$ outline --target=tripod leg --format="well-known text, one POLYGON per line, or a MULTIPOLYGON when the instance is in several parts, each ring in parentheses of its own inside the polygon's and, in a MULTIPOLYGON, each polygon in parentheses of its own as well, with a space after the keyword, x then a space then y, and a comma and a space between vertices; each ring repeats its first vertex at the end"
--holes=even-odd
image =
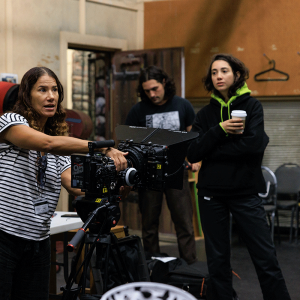
POLYGON ((111 258, 117 274, 119 279, 119 283, 124 284, 127 282, 133 282, 130 278, 129 274, 122 256, 117 242, 117 239, 114 234, 111 233, 106 236, 101 237, 97 245, 96 244, 96 249, 99 251, 98 248, 103 250, 104 243, 106 246, 104 259, 102 259, 101 253, 97 252, 101 255, 97 255, 97 259, 102 261, 104 263, 100 267, 102 270, 101 274, 103 281, 103 294, 108 290, 109 266, 110 258, 111 258), (125 274, 126 280, 124 277, 122 274, 125 274), (119 266, 121 262, 121 267, 119 266))
POLYGON ((108 271, 111 251, 111 239, 110 235, 103 235, 98 239, 96 244, 96 248, 92 255, 91 261, 92 273, 97 275, 94 277, 94 281, 96 286, 96 290, 98 294, 102 294, 106 292, 108 289, 108 280, 109 276, 108 271))
POLYGON ((79 285, 79 287, 72 290, 72 286, 78 275, 76 268, 77 265, 83 249, 84 243, 81 243, 75 258, 74 265, 75 265, 74 269, 71 269, 71 274, 70 274, 66 284, 66 285, 65 289, 63 286, 61 289, 63 291, 63 295, 62 300, 76 300, 81 288, 79 285))
POLYGON ((92 271, 93 278, 95 290, 92 290, 91 288, 91 292, 95 292, 102 295, 103 293, 103 281, 100 269, 99 263, 101 256, 102 258, 102 253, 98 253, 98 249, 97 247, 95 252, 94 250, 91 259, 90 264, 92 271))
POLYGON ((70 300, 77 300, 79 294, 81 291, 81 295, 85 295, 86 282, 87 276, 86 276, 91 257, 96 245, 90 242, 89 239, 89 235, 87 235, 84 242, 82 242, 77 253, 75 260, 75 266, 74 270, 70 274, 66 288, 63 288, 63 299, 70 300), (77 276, 82 268, 83 268, 83 270, 80 278, 78 284, 78 288, 76 288, 72 289, 72 286, 75 281, 77 276), (85 250, 83 262, 82 261, 78 269, 76 269, 76 267, 82 254, 83 246, 85 246, 85 250))
POLYGON ((82 294, 85 294, 86 284, 88 268, 89 264, 90 258, 88 260, 88 256, 87 258, 90 248, 89 250, 89 246, 87 243, 85 246, 85 252, 84 259, 85 261, 83 269, 82 278, 81 277, 82 285, 82 294))
MULTIPOLYGON (((97 293, 101 294, 106 292, 108 290, 108 286, 110 259, 112 259, 113 264, 115 268, 118 279, 117 285, 122 284, 129 282, 133 282, 128 271, 120 250, 117 239, 113 233, 105 234, 97 238, 97 242, 94 244, 95 248, 90 247, 88 257, 85 258, 86 262, 84 273, 81 278, 82 288, 82 293, 84 293, 86 274, 85 276, 87 270, 86 267, 90 262, 93 253, 96 248, 96 260, 93 264, 93 271, 97 272, 100 271, 100 281, 102 278, 102 290, 97 289, 97 293)), ((95 240, 95 235, 89 235, 86 239, 85 243, 89 243, 88 237, 91 241, 95 240)), ((101 280, 100 282, 100 289, 101 287, 101 280)))
POLYGON ((106 250, 104 266, 104 275, 103 288, 103 292, 104 294, 107 290, 108 274, 109 257, 109 254, 111 250, 111 246, 110 242, 107 246, 106 250))

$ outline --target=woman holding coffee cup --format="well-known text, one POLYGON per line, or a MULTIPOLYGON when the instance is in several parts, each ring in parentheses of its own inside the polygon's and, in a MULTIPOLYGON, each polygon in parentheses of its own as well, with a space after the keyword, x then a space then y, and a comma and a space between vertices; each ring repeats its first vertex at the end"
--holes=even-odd
POLYGON ((263 108, 260 102, 252 97, 246 83, 249 74, 248 70, 241 61, 229 54, 218 54, 213 57, 206 75, 203 80, 206 90, 212 93, 210 103, 197 113, 192 130, 199 133, 199 137, 190 144, 187 157, 191 164, 202 160, 202 166, 199 172, 197 187, 202 226, 204 231, 207 260, 214 299, 223 300, 233 300, 232 273, 230 262, 230 233, 229 224, 230 212, 239 227, 240 235, 246 244, 256 269, 264 300, 286 300, 290 299, 283 276, 277 261, 275 249, 266 219, 265 211, 258 193, 265 192, 265 183, 261 169, 262 158, 269 139, 264 130, 263 108))

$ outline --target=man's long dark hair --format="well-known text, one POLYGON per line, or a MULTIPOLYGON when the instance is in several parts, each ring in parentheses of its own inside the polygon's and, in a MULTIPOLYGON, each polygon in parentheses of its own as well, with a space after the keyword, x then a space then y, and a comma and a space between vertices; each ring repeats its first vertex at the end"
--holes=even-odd
POLYGON ((165 92, 164 99, 168 100, 173 98, 174 97, 176 93, 176 89, 174 81, 161 69, 155 66, 149 66, 149 67, 142 69, 140 75, 139 80, 139 84, 137 89, 137 93, 141 100, 145 102, 149 102, 152 103, 151 101, 145 93, 142 84, 147 81, 153 79, 162 84, 164 84, 164 88, 165 92))
POLYGON ((207 91, 212 92, 219 97, 223 99, 224 98, 214 87, 212 80, 212 74, 211 70, 213 62, 218 60, 222 60, 227 62, 230 66, 232 69, 234 76, 235 81, 229 89, 228 93, 228 97, 230 98, 235 95, 237 90, 243 86, 245 82, 249 77, 249 71, 247 67, 240 60, 229 54, 228 54, 220 53, 222 54, 217 54, 213 56, 208 70, 206 75, 203 79, 204 86, 207 91), (239 77, 238 75, 239 72, 239 77))

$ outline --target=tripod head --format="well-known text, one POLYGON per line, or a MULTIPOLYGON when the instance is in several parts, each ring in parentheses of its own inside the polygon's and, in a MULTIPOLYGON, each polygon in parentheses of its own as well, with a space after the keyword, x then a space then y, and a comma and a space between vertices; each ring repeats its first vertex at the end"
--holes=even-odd
POLYGON ((67 246, 67 250, 71 253, 82 239, 83 239, 88 227, 91 233, 98 234, 99 232, 102 234, 108 234, 112 227, 116 226, 120 218, 120 209, 118 203, 120 202, 113 203, 107 202, 97 207, 93 210, 90 209, 94 202, 83 200, 77 200, 77 204, 76 207, 79 207, 78 214, 85 222, 81 228, 77 232, 67 246), (78 206, 79 202, 81 204, 78 206), (80 210, 81 216, 79 213, 80 210))

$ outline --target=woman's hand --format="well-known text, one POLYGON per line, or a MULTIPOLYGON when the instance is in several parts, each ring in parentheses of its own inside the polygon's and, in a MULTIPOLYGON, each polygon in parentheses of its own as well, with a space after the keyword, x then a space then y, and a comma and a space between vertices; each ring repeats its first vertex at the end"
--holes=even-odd
POLYGON ((201 163, 191 163, 187 161, 186 160, 187 165, 186 163, 185 168, 187 170, 192 170, 190 171, 195 172, 199 171, 200 167, 201 167, 201 163))
POLYGON ((230 119, 221 123, 221 125, 225 130, 227 133, 232 134, 243 134, 243 132, 239 132, 235 130, 243 130, 243 124, 242 119, 230 119))
POLYGON ((123 170, 127 168, 127 161, 125 157, 127 154, 128 156, 128 152, 122 152, 114 148, 108 148, 105 153, 105 154, 113 160, 115 164, 117 171, 123 170))
POLYGON ((200 163, 194 163, 192 164, 191 165, 191 170, 192 172, 196 172, 199 171, 200 167, 201 167, 200 163))

